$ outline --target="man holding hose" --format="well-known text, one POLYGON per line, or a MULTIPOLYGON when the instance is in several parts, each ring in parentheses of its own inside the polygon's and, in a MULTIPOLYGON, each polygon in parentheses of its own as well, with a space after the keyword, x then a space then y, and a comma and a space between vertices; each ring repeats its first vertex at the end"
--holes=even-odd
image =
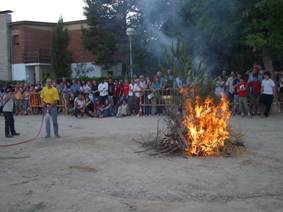
POLYGON ((59 100, 59 96, 57 88, 54 87, 53 88, 51 79, 47 79, 46 81, 46 85, 42 90, 40 96, 42 100, 44 110, 45 114, 46 135, 45 139, 46 138, 50 138, 50 118, 52 118, 54 133, 54 134, 58 139, 59 135, 58 131, 57 112, 57 103, 59 100))

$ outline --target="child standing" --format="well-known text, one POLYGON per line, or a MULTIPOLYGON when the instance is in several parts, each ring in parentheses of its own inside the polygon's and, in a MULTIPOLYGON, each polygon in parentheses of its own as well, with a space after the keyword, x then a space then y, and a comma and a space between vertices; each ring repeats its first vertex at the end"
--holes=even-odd
POLYGON ((238 94, 239 98, 239 103, 241 115, 243 117, 246 115, 244 114, 248 114, 249 117, 250 115, 248 105, 247 99, 248 97, 248 83, 244 81, 244 79, 245 78, 241 77, 240 82, 237 87, 238 94))

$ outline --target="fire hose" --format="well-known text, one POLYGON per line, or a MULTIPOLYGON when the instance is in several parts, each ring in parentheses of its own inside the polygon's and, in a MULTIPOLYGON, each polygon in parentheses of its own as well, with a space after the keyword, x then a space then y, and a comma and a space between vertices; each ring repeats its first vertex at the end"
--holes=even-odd
POLYGON ((40 127, 37 133, 33 138, 26 140, 15 143, 9 144, 4 144, 0 145, 0 148, 10 147, 19 145, 31 142, 35 140, 40 134, 43 126, 45 114, 43 113, 41 121, 40 127))

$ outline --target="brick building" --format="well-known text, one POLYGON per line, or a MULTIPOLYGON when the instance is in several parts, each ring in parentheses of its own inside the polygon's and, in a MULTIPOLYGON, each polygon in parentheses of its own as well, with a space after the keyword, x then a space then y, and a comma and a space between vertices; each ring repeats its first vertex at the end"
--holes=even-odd
MULTIPOLYGON (((11 11, 2 11, 0 14, 0 30, 0 43, 0 79, 5 80, 26 80, 32 83, 38 80, 42 80, 49 76, 54 77, 54 73, 50 63, 50 50, 52 39, 52 34, 55 29, 56 23, 25 21, 11 22, 11 11)), ((73 77, 85 76, 94 77, 101 77, 106 76, 110 72, 115 76, 119 76, 121 73, 121 65, 118 65, 109 70, 103 70, 102 67, 95 65, 95 55, 83 48, 81 40, 81 27, 87 28, 88 27, 85 20, 78 21, 66 22, 63 25, 68 29, 69 33, 70 41, 68 49, 71 54, 71 69, 73 77)))

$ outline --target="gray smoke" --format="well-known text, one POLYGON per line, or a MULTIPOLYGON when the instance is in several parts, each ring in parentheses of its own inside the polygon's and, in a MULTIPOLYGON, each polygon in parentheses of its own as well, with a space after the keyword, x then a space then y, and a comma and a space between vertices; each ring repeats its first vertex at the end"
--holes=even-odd
MULTIPOLYGON (((178 39, 188 44, 188 53, 191 55, 193 63, 193 68, 199 66, 200 61, 207 71, 219 70, 224 63, 224 59, 231 49, 231 41, 228 39, 237 35, 237 29, 232 28, 233 16, 237 11, 236 0, 209 0, 209 6, 203 7, 198 7, 197 10, 199 12, 199 16, 204 16, 211 25, 207 27, 202 27, 202 23, 187 24, 188 20, 184 20, 182 5, 184 2, 188 5, 195 6, 197 0, 139 0, 138 5, 143 14, 144 28, 149 40, 149 44, 147 50, 154 54, 157 58, 161 59, 164 58, 164 52, 170 48, 178 39), (218 39, 218 36, 224 39, 218 39)), ((192 14, 197 16, 198 14, 192 14)))

